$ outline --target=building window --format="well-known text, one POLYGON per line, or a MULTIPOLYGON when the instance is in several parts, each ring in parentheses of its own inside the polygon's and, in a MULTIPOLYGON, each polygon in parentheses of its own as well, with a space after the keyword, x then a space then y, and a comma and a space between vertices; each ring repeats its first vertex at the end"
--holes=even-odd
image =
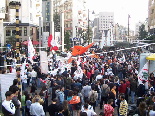
POLYGON ((27 27, 24 27, 24 36, 27 36, 27 27))
POLYGON ((6 36, 10 36, 11 34, 11 32, 8 28, 6 31, 6 36))
POLYGON ((68 24, 66 24, 67 29, 68 28, 68 24))
POLYGON ((72 27, 72 23, 70 23, 70 27, 72 27))
POLYGON ((12 30, 12 35, 16 35, 16 30, 12 30))
POLYGON ((32 21, 33 20, 32 13, 30 13, 30 20, 32 21))
POLYGON ((151 14, 155 13, 154 12, 154 9, 152 9, 152 13, 151 14))
POLYGON ((154 4, 154 0, 152 0, 152 4, 154 4))

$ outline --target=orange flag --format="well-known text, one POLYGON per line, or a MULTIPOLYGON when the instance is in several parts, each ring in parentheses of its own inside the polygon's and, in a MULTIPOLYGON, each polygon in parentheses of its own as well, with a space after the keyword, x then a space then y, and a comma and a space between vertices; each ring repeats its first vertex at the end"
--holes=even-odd
POLYGON ((94 42, 89 45, 85 47, 81 46, 75 46, 73 47, 72 56, 80 55, 86 52, 88 49, 89 48, 94 44, 94 42))

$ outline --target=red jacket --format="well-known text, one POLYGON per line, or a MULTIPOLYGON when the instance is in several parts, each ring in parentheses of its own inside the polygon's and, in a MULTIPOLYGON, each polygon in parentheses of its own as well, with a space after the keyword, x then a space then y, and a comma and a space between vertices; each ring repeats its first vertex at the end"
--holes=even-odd
POLYGON ((125 85, 127 84, 121 84, 118 89, 119 93, 124 93, 125 94, 127 86, 125 85))

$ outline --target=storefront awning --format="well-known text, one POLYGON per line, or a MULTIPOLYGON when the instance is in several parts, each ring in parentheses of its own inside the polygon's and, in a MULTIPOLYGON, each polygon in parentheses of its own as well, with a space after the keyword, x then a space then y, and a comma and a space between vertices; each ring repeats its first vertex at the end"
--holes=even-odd
POLYGON ((145 58, 148 60, 155 60, 155 54, 154 54, 152 55, 151 55, 145 58))

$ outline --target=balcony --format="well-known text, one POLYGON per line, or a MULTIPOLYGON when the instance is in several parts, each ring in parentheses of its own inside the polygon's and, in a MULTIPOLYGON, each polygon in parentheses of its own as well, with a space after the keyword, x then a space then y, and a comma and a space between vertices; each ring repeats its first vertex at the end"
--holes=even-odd
POLYGON ((80 10, 79 9, 78 13, 81 14, 84 12, 80 10))
POLYGON ((86 17, 86 14, 83 14, 83 17, 86 17))
POLYGON ((63 11, 67 13, 72 12, 72 9, 68 9, 70 10, 68 10, 63 11))
POLYGON ((78 19, 79 23, 80 22, 84 21, 82 19, 78 19))
POLYGON ((63 29, 68 30, 72 30, 72 27, 66 27, 63 29))
POLYGON ((71 0, 67 0, 63 3, 66 5, 71 3, 73 1, 71 0))
POLYGON ((41 1, 40 0, 36 0, 36 5, 37 7, 40 6, 41 1))
POLYGON ((69 19, 65 19, 64 21, 69 22, 73 21, 72 20, 70 17, 69 19))

